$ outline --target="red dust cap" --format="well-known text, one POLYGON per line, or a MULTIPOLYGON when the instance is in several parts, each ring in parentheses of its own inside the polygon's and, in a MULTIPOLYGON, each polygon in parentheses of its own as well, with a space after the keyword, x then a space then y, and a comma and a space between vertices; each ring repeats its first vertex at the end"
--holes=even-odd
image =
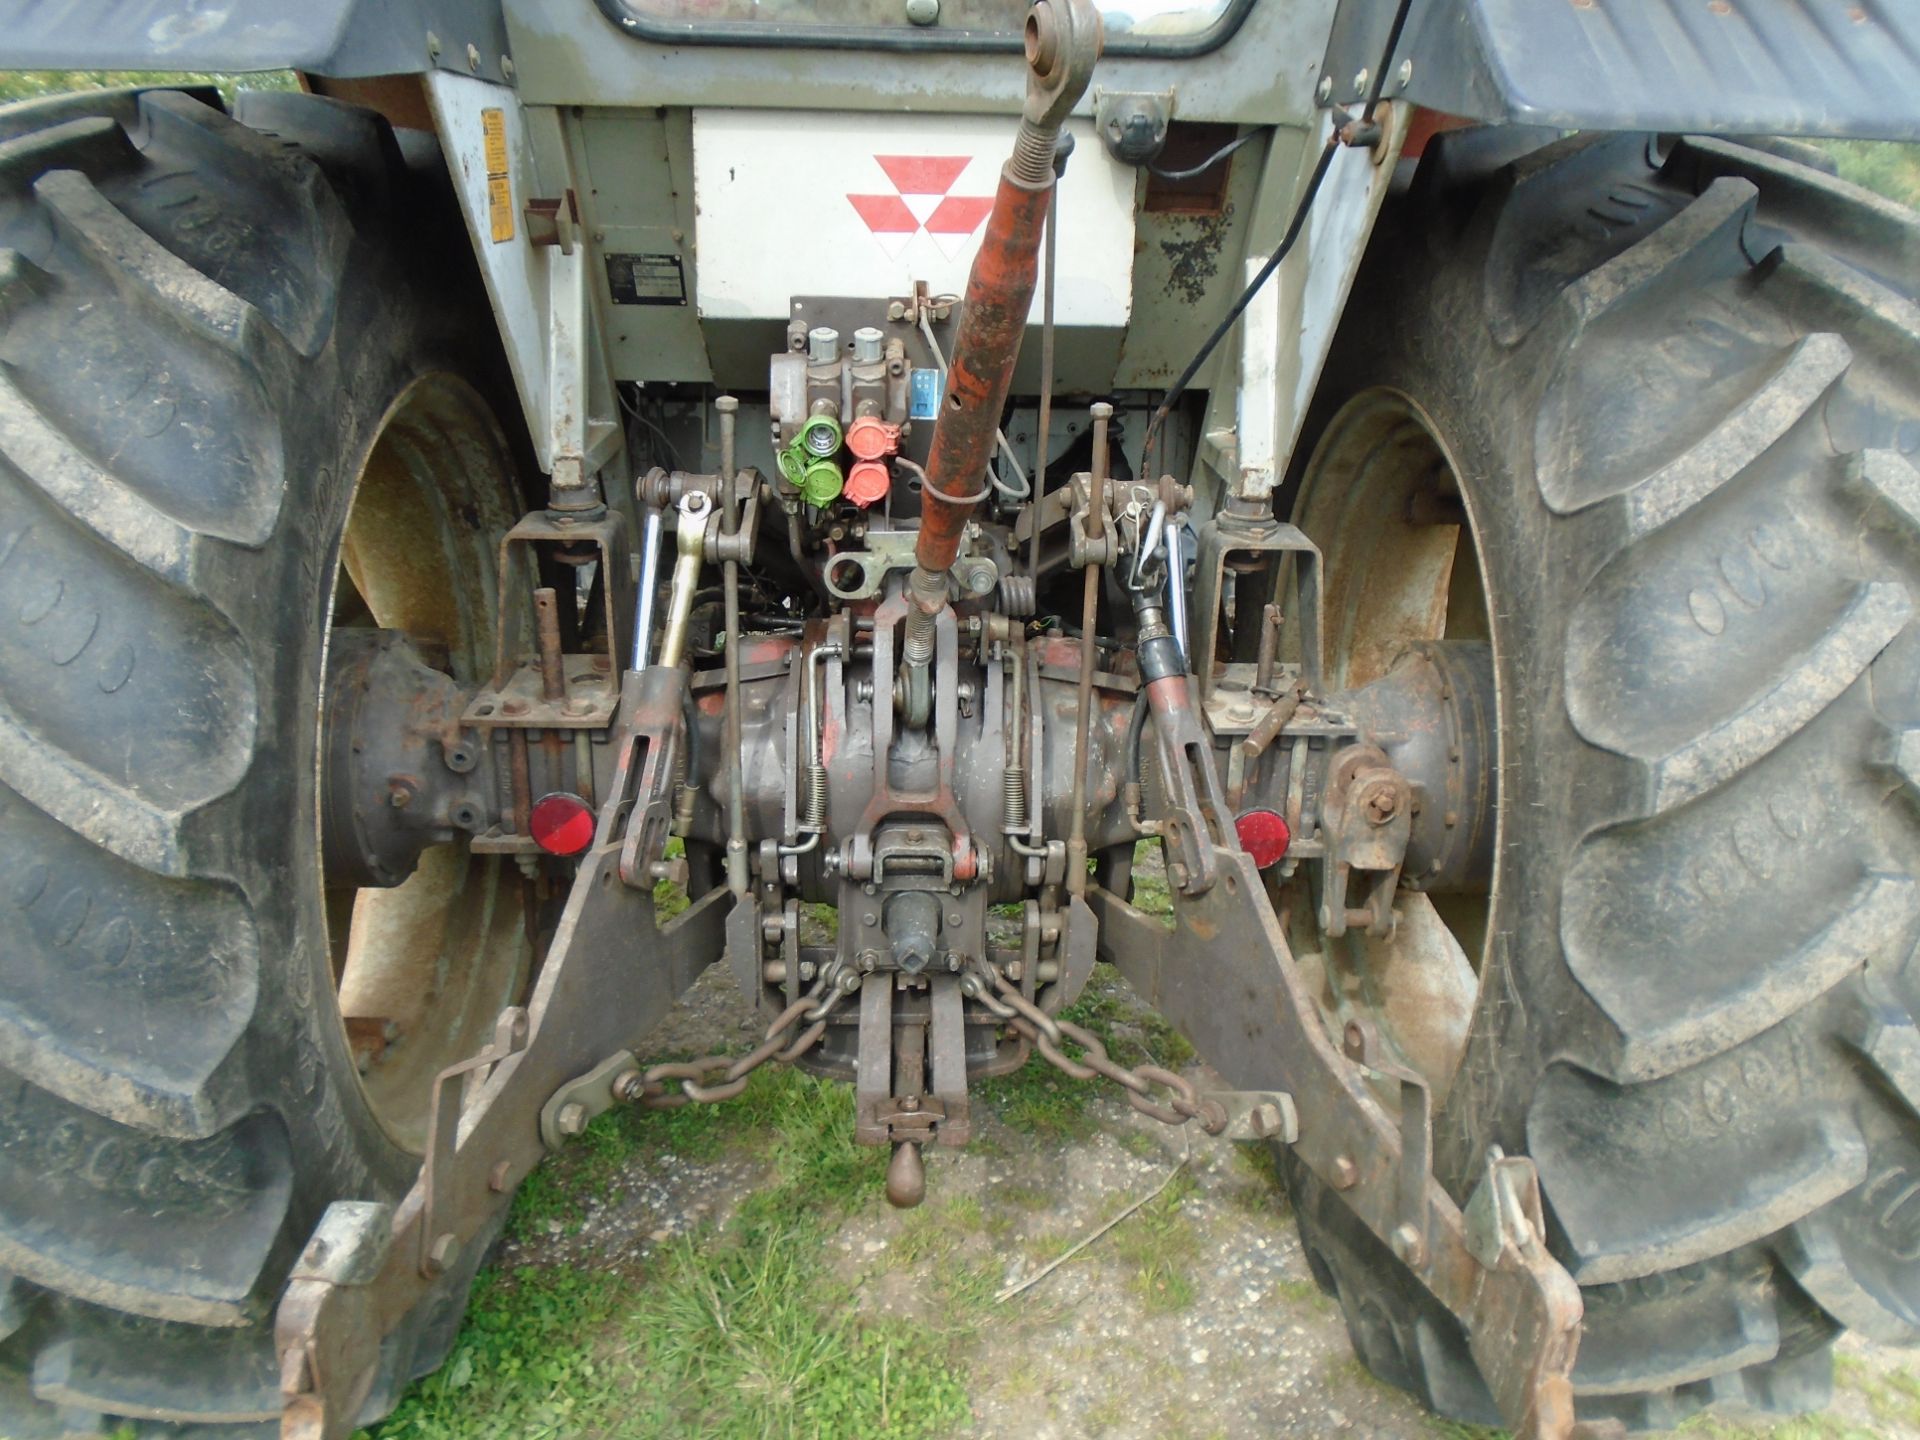
POLYGON ((898 447, 899 428, 870 415, 856 418, 845 432, 845 444, 859 460, 877 460, 895 453, 898 447))
POLYGON ((842 492, 843 497, 862 507, 868 507, 884 498, 890 489, 891 474, 888 466, 877 460, 867 459, 857 462, 849 471, 842 492))

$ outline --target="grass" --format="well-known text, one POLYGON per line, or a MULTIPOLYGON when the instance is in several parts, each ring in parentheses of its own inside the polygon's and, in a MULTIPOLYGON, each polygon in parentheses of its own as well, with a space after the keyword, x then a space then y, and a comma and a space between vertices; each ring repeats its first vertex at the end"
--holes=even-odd
MULTIPOLYGON (((1118 1087, 1101 1080, 1076 1082, 1035 1053, 1020 1070, 979 1083, 975 1094, 1011 1129, 1046 1140, 1085 1140, 1097 1127, 1087 1108, 1099 1095, 1119 1096, 1118 1087)), ((1078 1024, 1099 1038, 1113 1060, 1131 1066, 1149 1063, 1177 1070, 1195 1058, 1191 1045, 1157 1014, 1138 1012, 1125 994, 1117 974, 1105 963, 1098 964, 1078 1001, 1062 1010, 1060 1018, 1078 1024)), ((1064 1045, 1067 1054, 1078 1057, 1078 1046, 1064 1045)))
POLYGON ((1818 143, 1834 162, 1843 178, 1911 207, 1920 207, 1920 147, 1890 142, 1862 141, 1823 141, 1818 143))
POLYGON ((1201 1238, 1194 1223, 1184 1215, 1182 1207, 1195 1188, 1191 1175, 1183 1170, 1160 1194, 1106 1236, 1115 1259, 1128 1269, 1128 1285, 1150 1315, 1182 1312, 1192 1304, 1197 1291, 1192 1271, 1202 1252, 1201 1238))
MULTIPOLYGON (((852 1143, 851 1091, 789 1069, 756 1075, 752 1106, 610 1112, 520 1194, 512 1213, 515 1230, 571 1213, 587 1194, 603 1193, 619 1171, 652 1151, 705 1155, 754 1135, 765 1140, 770 1179, 745 1199, 728 1223, 676 1240, 646 1264, 594 1271, 562 1266, 483 1274, 453 1353, 440 1371, 413 1388, 390 1418, 368 1432, 367 1440, 694 1434, 719 1437, 940 1437, 970 1424, 964 1384, 935 1345, 902 1341, 859 1320, 853 1292, 823 1258, 837 1221, 881 1191, 885 1151, 852 1143)), ((950 1204, 947 1213, 964 1226, 968 1216, 950 1204)))
POLYGON ((218 89, 229 107, 240 90, 290 90, 298 87, 291 71, 271 71, 240 75, 220 73, 167 71, 77 71, 73 70, 21 71, 0 70, 0 103, 76 91, 143 86, 212 87, 218 89))

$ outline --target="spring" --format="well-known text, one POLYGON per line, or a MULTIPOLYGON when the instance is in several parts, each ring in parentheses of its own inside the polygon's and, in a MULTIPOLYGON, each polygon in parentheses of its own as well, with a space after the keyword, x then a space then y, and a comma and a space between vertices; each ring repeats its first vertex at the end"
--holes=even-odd
POLYGON ((912 666, 924 666, 931 662, 935 646, 936 617, 917 605, 911 605, 908 611, 902 657, 905 663, 912 666))
POLYGON ((1016 765, 1004 770, 1003 789, 1003 832, 1011 834, 1024 834, 1028 829, 1028 801, 1025 767, 1016 765))
POLYGON ((805 766, 800 804, 799 826, 800 830, 818 833, 823 831, 827 812, 828 778, 825 768, 817 763, 805 766))
POLYGON ((1035 579, 1030 575, 1009 575, 1003 575, 999 583, 999 599, 1002 612, 1012 618, 1029 618, 1037 612, 1037 589, 1035 579))

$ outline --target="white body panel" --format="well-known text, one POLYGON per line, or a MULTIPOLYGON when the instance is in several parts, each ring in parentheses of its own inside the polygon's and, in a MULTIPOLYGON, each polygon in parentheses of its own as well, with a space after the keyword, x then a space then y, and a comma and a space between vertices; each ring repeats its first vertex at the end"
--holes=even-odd
MULTIPOLYGON (((1004 117, 837 115, 813 112, 695 110, 693 124, 698 269, 697 301, 702 319, 787 319, 795 295, 880 296, 908 294, 917 279, 937 293, 963 293, 1015 127, 1004 117)), ((1108 158, 1088 121, 1072 121, 1076 148, 1061 185, 1062 245, 1055 319, 1063 326, 1126 327, 1131 313, 1136 175, 1108 158)))

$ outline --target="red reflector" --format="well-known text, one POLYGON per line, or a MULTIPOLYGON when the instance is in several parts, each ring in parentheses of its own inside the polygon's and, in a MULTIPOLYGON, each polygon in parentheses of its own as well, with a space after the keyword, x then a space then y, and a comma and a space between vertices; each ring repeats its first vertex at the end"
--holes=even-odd
POLYGON ((1279 813, 1267 809, 1255 809, 1240 815, 1235 822, 1237 835, 1242 847, 1260 869, 1264 869, 1280 861, 1286 854, 1291 842, 1291 829, 1279 813))
POLYGON ((558 856, 574 856, 585 850, 593 838, 595 819, 592 809, 578 796, 556 791, 543 797, 531 807, 529 826, 532 837, 543 850, 558 856))

